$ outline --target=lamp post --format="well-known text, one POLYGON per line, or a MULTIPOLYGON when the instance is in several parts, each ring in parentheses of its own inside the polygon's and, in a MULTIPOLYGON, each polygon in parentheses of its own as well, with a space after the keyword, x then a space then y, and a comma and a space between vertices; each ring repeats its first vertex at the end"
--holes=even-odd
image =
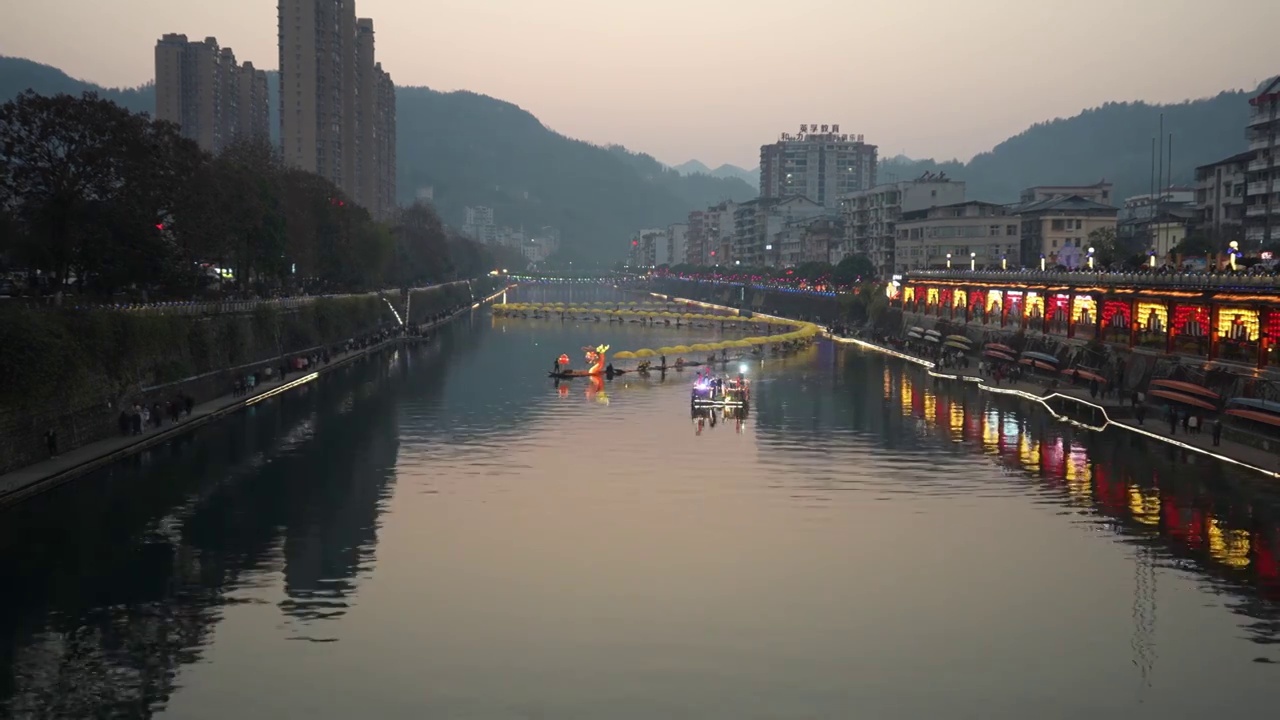
POLYGON ((1095 247, 1089 247, 1087 251, 1088 253, 1088 268, 1093 271, 1094 268, 1094 259, 1095 247))
POLYGON ((1149 254, 1149 265, 1150 269, 1154 271, 1156 267, 1156 253, 1153 249, 1149 254))
POLYGON ((1236 261, 1236 257, 1238 253, 1238 242, 1233 240, 1229 244, 1230 249, 1229 254, 1230 265, 1233 272, 1237 270, 1236 261))
POLYGON ((946 254, 947 264, 947 269, 950 270, 952 266, 952 262, 951 261, 952 256, 951 252, 946 254))
POLYGON ((971 271, 976 271, 976 252, 970 252, 970 267, 971 271))
POLYGON ((1007 270, 1007 256, 1002 256, 1001 263, 1002 261, 1002 270, 1007 270))
POLYGON ((1040 254, 1040 272, 1044 272, 1046 268, 1046 259, 1044 254, 1040 254))

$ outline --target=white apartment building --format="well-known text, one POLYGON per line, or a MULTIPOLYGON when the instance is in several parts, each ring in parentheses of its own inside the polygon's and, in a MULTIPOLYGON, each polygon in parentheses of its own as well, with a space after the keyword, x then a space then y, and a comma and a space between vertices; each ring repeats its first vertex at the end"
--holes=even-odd
POLYGON ((667 227, 665 262, 670 265, 685 263, 688 250, 688 237, 689 225, 682 223, 675 223, 667 227))
POLYGON ((816 218, 828 212, 827 208, 805 197, 793 196, 785 198, 759 198, 739 204, 734 215, 733 253, 733 265, 738 266, 757 267, 778 265, 782 248, 772 241, 781 232, 786 222, 816 218))
POLYGON ((667 232, 665 228, 643 229, 636 232, 630 240, 629 265, 634 268, 651 268, 667 262, 667 245, 666 240, 667 232))
POLYGON ((781 198, 798 195, 805 197, 824 207, 834 209, 839 207, 840 198, 849 193, 867 189, 876 184, 877 147, 864 142, 863 136, 840 133, 839 125, 803 124, 797 134, 783 133, 775 143, 761 146, 760 175, 760 198, 781 198))
POLYGON ((945 269, 950 259, 953 268, 1003 269, 1020 267, 1021 227, 1019 217, 1010 214, 1007 206, 981 201, 967 201, 904 213, 896 225, 897 238, 894 248, 894 271, 898 273, 923 269, 945 269))
POLYGON ((707 209, 702 215, 702 225, 701 244, 704 264, 727 266, 733 263, 733 241, 735 226, 735 215, 738 204, 731 201, 724 201, 707 209))
POLYGON ((1217 244, 1234 240, 1243 241, 1244 199, 1246 166, 1254 159, 1254 153, 1248 151, 1196 168, 1196 199, 1197 221, 1202 231, 1217 244))
POLYGON ((897 237, 896 224, 904 213, 915 212, 942 205, 951 205, 965 201, 965 183, 947 179, 944 174, 927 173, 915 180, 882 184, 868 190, 847 195, 843 199, 841 209, 845 222, 846 239, 837 262, 847 256, 860 253, 867 255, 880 276, 885 277, 893 273, 895 260, 894 245, 897 237))
POLYGON ((843 220, 838 216, 825 214, 816 218, 812 217, 795 219, 785 222, 781 231, 772 236, 772 244, 780 267, 787 268, 810 262, 829 262, 831 247, 840 245, 844 236, 843 220))
POLYGON ((1251 109, 1246 128, 1246 135, 1252 156, 1245 168, 1244 231, 1244 242, 1242 246, 1246 252, 1257 252, 1263 248, 1280 242, 1280 75, 1263 83, 1250 101, 1251 109))

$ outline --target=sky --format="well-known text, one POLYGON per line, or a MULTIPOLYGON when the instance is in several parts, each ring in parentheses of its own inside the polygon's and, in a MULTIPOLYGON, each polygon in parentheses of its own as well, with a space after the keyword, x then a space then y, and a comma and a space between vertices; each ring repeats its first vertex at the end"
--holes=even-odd
MULTIPOLYGON (((397 84, 479 92, 518 104, 562 134, 601 144, 620 143, 674 165, 695 157, 711 167, 727 162, 751 169, 758 164, 759 146, 806 123, 834 124, 879 146, 881 155, 966 159, 1039 121, 1068 116, 1109 101, 1175 102, 1253 86, 1280 71, 1280 3, 1275 0, 1014 0, 895 0, 815 0, 793 5, 769 0, 472 0, 357 0, 357 16, 374 18, 377 56, 397 84)), ((0 53, 51 64, 76 77, 108 86, 133 86, 153 79, 154 43, 166 31, 200 38, 211 35, 259 68, 277 67, 275 0, 15 0, 0 26, 0 53)))

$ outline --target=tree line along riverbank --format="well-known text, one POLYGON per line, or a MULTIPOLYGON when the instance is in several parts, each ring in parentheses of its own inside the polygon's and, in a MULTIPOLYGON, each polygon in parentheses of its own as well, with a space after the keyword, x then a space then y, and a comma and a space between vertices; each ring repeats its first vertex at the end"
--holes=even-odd
MULTIPOLYGON (((156 314, 108 310, 89 311, 18 304, 0 304, 0 409, 0 474, 48 457, 45 434, 53 430, 61 452, 116 434, 120 409, 136 404, 166 403, 181 395, 200 403, 230 392, 235 379, 269 367, 278 367, 287 357, 314 352, 398 326, 407 306, 402 292, 342 297, 321 297, 298 308, 281 309, 263 303, 250 310, 206 315, 156 314)), ((494 277, 409 291, 407 324, 417 325, 482 299, 502 284, 494 277)))

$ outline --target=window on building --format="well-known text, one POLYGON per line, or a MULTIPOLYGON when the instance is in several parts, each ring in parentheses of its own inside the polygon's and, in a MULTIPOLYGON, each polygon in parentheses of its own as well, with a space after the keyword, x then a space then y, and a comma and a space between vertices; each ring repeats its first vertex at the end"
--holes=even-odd
POLYGON ((1051 240, 1051 248, 1052 248, 1056 249, 1058 245, 1057 244, 1058 242, 1056 238, 1052 239, 1051 240))
POLYGON ((1006 232, 1005 234, 1009 236, 1013 236, 1017 234, 1017 225, 1010 224, 1006 226, 1006 232))
POLYGON ((1064 230, 1064 221, 1061 219, 1054 219, 1051 223, 1051 229, 1054 231, 1060 231, 1064 230))
POLYGON ((1074 228, 1077 229, 1082 229, 1082 220, 1078 219, 1077 218, 1074 222, 1074 228))

